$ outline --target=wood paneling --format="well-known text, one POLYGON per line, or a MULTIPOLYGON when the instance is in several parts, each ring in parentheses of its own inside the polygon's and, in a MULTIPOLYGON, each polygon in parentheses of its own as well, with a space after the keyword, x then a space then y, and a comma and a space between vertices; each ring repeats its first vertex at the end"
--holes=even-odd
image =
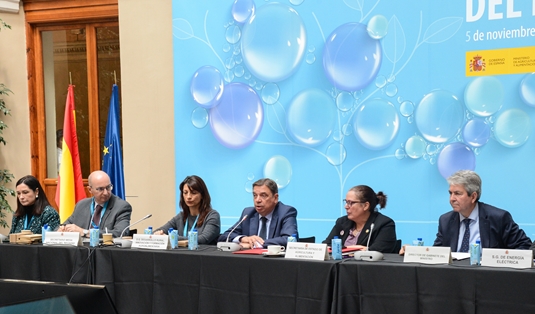
MULTIPOLYGON (((90 170, 93 171, 101 168, 100 158, 98 92, 96 33, 96 28, 105 25, 118 25, 118 0, 22 0, 24 8, 26 22, 27 54, 30 122, 31 168, 32 174, 40 180, 52 205, 57 208, 54 200, 58 178, 47 178, 47 161, 45 98, 41 32, 75 27, 84 28, 86 32, 89 117, 90 155, 90 170)), ((87 180, 84 178, 84 185, 87 186, 87 180)), ((85 194, 89 195, 87 189, 85 194)))

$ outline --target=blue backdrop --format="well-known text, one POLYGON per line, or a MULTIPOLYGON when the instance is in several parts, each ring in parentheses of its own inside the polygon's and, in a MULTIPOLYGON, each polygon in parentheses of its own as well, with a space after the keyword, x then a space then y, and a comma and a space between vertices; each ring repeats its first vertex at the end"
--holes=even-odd
MULTIPOLYGON (((177 188, 185 176, 195 173, 206 180, 215 207, 221 214, 223 231, 234 223, 244 207, 252 206, 251 184, 259 178, 269 177, 278 181, 280 200, 298 208, 298 225, 301 236, 316 235, 318 243, 326 237, 337 218, 345 214, 342 200, 353 185, 365 184, 388 195, 387 207, 382 212, 396 221, 396 232, 404 243, 422 236, 426 244, 432 244, 436 234, 438 217, 450 209, 446 177, 457 169, 472 169, 479 173, 483 180, 482 201, 510 211, 515 219, 531 238, 535 237, 533 186, 535 146, 532 123, 535 113, 535 73, 487 75, 484 70, 496 62, 475 51, 533 46, 535 33, 534 4, 530 1, 511 1, 511 5, 489 5, 488 1, 459 1, 340 0, 326 1, 294 0, 277 2, 260 0, 173 0, 173 31, 175 82, 175 135, 177 188), (506 36, 507 32, 522 30, 524 36, 506 36), (474 33, 484 37, 474 40, 474 33)), ((534 67, 533 54, 527 63, 534 67)))

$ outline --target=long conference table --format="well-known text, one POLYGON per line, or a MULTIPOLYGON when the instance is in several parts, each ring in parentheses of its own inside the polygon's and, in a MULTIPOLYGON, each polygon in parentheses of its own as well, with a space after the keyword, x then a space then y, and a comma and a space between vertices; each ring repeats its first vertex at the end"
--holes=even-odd
POLYGON ((40 245, 25 246, 0 243, 0 278, 104 285, 119 313, 162 313, 166 312, 195 313, 389 313, 535 313, 535 269, 524 270, 470 266, 467 260, 454 261, 452 265, 428 265, 413 263, 403 263, 403 258, 395 254, 386 254, 383 262, 356 261, 350 258, 339 261, 308 261, 221 252, 210 246, 201 246, 197 252, 181 249, 163 251, 108 247, 99 248, 77 247, 47 247, 40 245))

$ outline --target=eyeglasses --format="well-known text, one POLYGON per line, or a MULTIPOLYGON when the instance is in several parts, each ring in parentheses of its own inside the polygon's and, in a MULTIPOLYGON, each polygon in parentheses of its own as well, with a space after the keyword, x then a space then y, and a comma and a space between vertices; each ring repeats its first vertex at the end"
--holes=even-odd
POLYGON ((357 203, 365 203, 367 202, 358 201, 354 201, 343 199, 342 201, 347 205, 350 207, 357 203))
MULTIPOLYGON (((94 188, 94 190, 95 190, 100 193, 101 193, 105 190, 109 191, 113 190, 113 185, 111 184, 107 185, 109 186, 94 188)), ((92 188, 94 187, 89 186, 92 188)))

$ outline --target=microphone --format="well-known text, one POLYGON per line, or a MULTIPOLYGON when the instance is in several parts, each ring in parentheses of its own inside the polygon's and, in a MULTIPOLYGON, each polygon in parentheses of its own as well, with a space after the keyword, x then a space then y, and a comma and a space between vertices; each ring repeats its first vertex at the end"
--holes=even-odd
POLYGON ((367 243, 367 249, 369 249, 369 245, 370 241, 374 226, 374 223, 372 223, 370 227, 370 232, 367 243))
POLYGON ((121 233, 119 238, 122 238, 125 231, 130 227, 137 224, 138 223, 151 217, 152 215, 153 214, 149 214, 145 216, 139 220, 131 224, 126 227, 125 227, 121 233))
MULTIPOLYGON (((354 254, 354 259, 356 260, 375 261, 379 261, 383 259, 384 257, 382 253, 377 251, 371 251, 367 250, 369 251, 359 251, 354 254)), ((373 222, 370 227, 370 231, 367 243, 367 247, 369 250, 369 245, 373 230, 374 226, 373 222)))
POLYGON ((244 216, 232 229, 229 233, 227 237, 226 242, 218 242, 217 245, 218 250, 223 251, 228 251, 232 252, 240 250, 240 245, 239 243, 229 242, 230 235, 234 232, 234 231, 242 222, 246 220, 248 216, 244 214, 244 216))

